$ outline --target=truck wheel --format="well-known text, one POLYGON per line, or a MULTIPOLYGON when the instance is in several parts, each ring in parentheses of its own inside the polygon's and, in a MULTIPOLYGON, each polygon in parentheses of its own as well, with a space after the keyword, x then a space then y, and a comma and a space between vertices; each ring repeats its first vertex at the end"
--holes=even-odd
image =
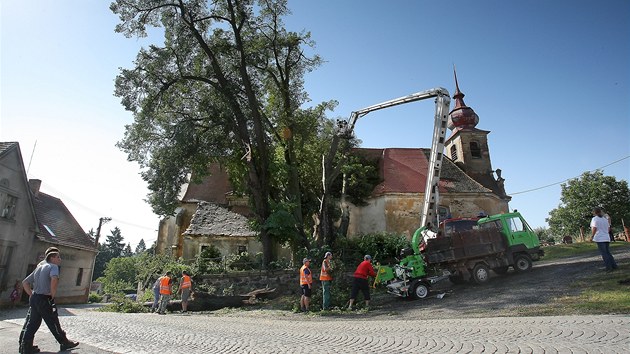
POLYGON ((532 267, 532 260, 528 255, 522 254, 520 254, 515 257, 514 262, 514 267, 515 271, 520 272, 524 272, 529 271, 532 267))
POLYGON ((507 274, 509 266, 502 266, 500 267, 493 268, 493 271, 498 274, 500 275, 504 275, 507 274))
POLYGON ((489 268, 484 264, 483 263, 479 263, 474 267, 472 272, 472 276, 474 280, 477 284, 483 284, 487 282, 489 280, 490 274, 489 268))
POLYGON ((424 283, 420 281, 419 281, 412 285, 411 291, 411 295, 413 299, 422 299, 427 297, 429 293, 429 287, 424 283))

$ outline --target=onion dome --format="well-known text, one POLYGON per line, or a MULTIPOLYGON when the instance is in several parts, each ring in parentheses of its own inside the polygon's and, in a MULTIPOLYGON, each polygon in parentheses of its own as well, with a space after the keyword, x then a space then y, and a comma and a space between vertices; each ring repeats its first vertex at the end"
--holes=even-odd
POLYGON ((471 129, 475 127, 479 122, 479 118, 472 108, 466 106, 463 99, 465 95, 461 92, 459 88, 455 68, 454 73, 456 86, 456 90, 453 97, 455 100, 455 106, 453 110, 449 113, 448 126, 449 129, 453 130, 457 128, 466 129, 471 129))

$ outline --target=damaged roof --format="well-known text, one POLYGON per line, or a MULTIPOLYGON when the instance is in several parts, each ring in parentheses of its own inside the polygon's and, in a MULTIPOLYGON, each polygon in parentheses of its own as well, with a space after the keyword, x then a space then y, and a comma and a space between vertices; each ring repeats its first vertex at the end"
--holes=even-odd
POLYGON ((213 203, 203 202, 199 202, 196 209, 189 226, 183 235, 210 236, 235 236, 246 237, 257 236, 256 232, 251 230, 248 219, 240 214, 231 211, 224 207, 213 203))
MULTIPOLYGON (((357 148, 355 152, 367 158, 374 158, 379 160, 381 178, 382 182, 374 188, 373 195, 380 195, 390 193, 424 193, 430 156, 430 149, 414 148, 397 148, 369 149, 357 148)), ((444 156, 440 175, 439 188, 439 193, 493 193, 493 191, 483 186, 454 164, 448 157, 444 156)))

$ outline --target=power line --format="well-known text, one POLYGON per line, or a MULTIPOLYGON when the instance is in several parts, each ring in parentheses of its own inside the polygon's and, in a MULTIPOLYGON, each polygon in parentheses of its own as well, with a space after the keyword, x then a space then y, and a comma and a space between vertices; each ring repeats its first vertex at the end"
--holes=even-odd
MULTIPOLYGON (((52 191, 57 195, 63 198, 63 200, 68 201, 81 208, 95 215, 105 215, 109 213, 103 213, 101 212, 86 206, 63 193, 49 184, 45 183, 46 188, 52 191)), ((120 224, 125 224, 125 225, 143 229, 152 231, 156 231, 156 227, 149 227, 128 222, 115 217, 111 217, 114 221, 120 224)))
MULTIPOLYGON (((526 193, 546 188, 566 182, 572 179, 578 178, 580 175, 574 177, 566 179, 562 181, 543 186, 523 191, 512 193, 508 193, 508 195, 514 195, 526 193)), ((610 163, 598 168, 587 171, 587 172, 591 172, 604 169, 606 167, 610 166, 626 159, 630 158, 630 155, 628 155, 610 163)))

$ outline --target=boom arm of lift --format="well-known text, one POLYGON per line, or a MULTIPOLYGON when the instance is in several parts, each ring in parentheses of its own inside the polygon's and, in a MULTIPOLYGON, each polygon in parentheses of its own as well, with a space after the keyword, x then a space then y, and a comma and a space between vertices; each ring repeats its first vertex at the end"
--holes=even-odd
MULTIPOLYGON (((371 112, 390 107, 435 97, 435 109, 434 126, 431 150, 427 175, 427 180, 421 217, 421 229, 430 229, 438 226, 437 214, 437 210, 439 199, 438 185, 442 166, 445 137, 447 126, 447 122, 450 105, 450 96, 448 91, 444 88, 436 88, 416 93, 367 107, 351 113, 350 119, 346 122, 340 122, 339 129, 341 136, 351 137, 357 120, 371 112)), ((417 253, 418 249, 414 249, 417 253)))

